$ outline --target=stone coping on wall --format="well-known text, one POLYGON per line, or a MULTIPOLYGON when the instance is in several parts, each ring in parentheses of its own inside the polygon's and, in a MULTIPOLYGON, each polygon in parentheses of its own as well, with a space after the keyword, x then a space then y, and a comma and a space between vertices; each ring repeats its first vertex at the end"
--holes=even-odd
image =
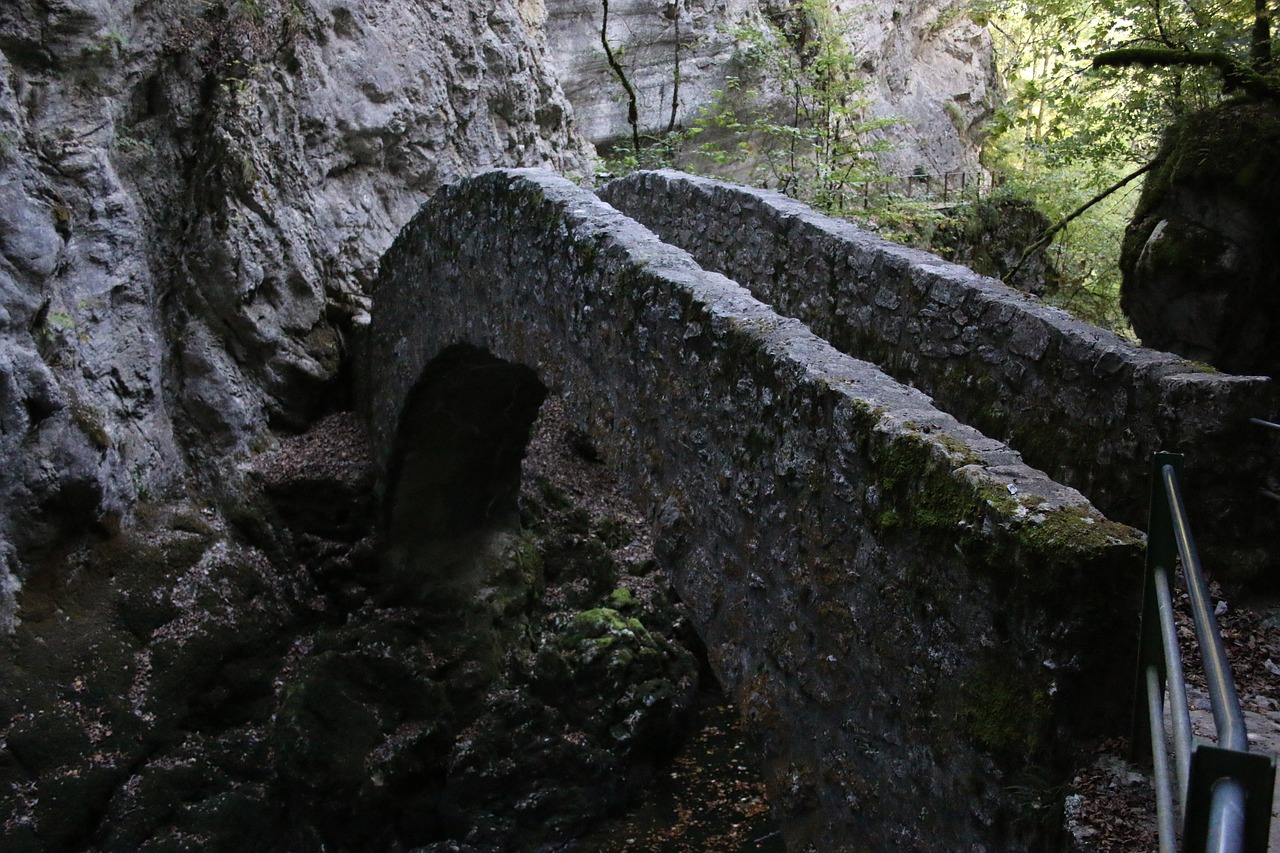
POLYGON ((1040 849, 1033 825, 1009 790, 1034 773, 1056 785, 1076 739, 1127 725, 1142 536, 1103 517, 1079 492, 1022 463, 1019 454, 933 406, 928 396, 835 349, 798 320, 781 316, 751 294, 572 183, 541 171, 490 172, 445 188, 426 204, 383 258, 375 286, 372 328, 358 373, 360 405, 381 466, 387 463, 405 397, 427 365, 455 343, 483 347, 502 360, 530 367, 627 483, 654 524, 656 549, 707 648, 713 668, 758 737, 770 796, 792 849, 1040 849))
POLYGON ((1264 377, 1229 376, 1168 353, 1145 349, 987 277, 922 251, 889 242, 845 220, 826 216, 781 194, 667 170, 635 173, 604 185, 599 196, 690 253, 700 265, 733 278, 784 315, 796 317, 844 352, 875 363, 896 379, 927 392, 941 409, 1016 448, 1028 462, 1082 491, 1112 519, 1145 527, 1149 500, 1148 461, 1157 449, 1186 453, 1186 489, 1193 522, 1220 578, 1247 581, 1266 573, 1272 558, 1265 553, 1274 509, 1256 497, 1278 462, 1273 435, 1249 422, 1249 417, 1272 418, 1278 401, 1274 384, 1264 377))

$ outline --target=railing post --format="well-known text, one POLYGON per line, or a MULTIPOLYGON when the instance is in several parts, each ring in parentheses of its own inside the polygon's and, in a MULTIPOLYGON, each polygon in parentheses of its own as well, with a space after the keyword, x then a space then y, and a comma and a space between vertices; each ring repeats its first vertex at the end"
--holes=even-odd
POLYGON ((1159 452, 1152 459, 1150 486, 1150 503, 1137 676, 1135 689, 1131 749, 1133 761, 1139 762, 1151 759, 1153 747, 1149 722, 1146 669, 1155 665, 1160 687, 1159 701, 1163 703, 1163 690, 1166 674, 1156 583, 1156 569, 1162 569, 1171 577, 1175 562, 1176 550, 1169 504, 1163 483, 1162 470, 1165 465, 1173 465, 1176 473, 1181 467, 1181 454, 1159 452))
POLYGON ((1181 660, 1174 628, 1170 580, 1177 552, 1170 506, 1163 476, 1166 468, 1181 468, 1181 455, 1158 452, 1152 460, 1147 552, 1131 742, 1132 757, 1135 761, 1152 760, 1157 807, 1157 824, 1160 853, 1176 853, 1177 813, 1185 810, 1190 728, 1182 682, 1181 660), (1175 722, 1174 743, 1176 786, 1169 765, 1163 713, 1165 685, 1171 672, 1176 683, 1171 682, 1171 705, 1181 704, 1182 716, 1173 708, 1175 722), (1179 794, 1175 807, 1174 788, 1179 794))
POLYGON ((1209 744, 1198 744, 1193 754, 1187 812, 1184 827, 1184 844, 1187 851, 1267 853, 1275 769, 1274 759, 1269 755, 1220 748, 1209 744))

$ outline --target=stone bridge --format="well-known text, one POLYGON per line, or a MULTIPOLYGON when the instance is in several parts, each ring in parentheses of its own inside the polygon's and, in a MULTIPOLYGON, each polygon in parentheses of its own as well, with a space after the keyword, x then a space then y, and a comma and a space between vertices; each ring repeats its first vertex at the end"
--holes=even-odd
POLYGON ((1270 487, 1280 450, 1270 432, 1250 423, 1249 417, 1270 418, 1277 410, 1276 389, 1268 378, 1224 375, 1196 362, 1141 347, 985 277, 921 251, 891 243, 781 195, 673 172, 642 172, 606 185, 600 196, 671 243, 689 251, 700 265, 731 277, 782 314, 798 318, 842 351, 875 363, 899 381, 927 392, 942 410, 1017 449, 1026 461, 1085 494, 1108 518, 1145 528, 1149 494, 1148 461, 1158 449, 1186 453, 1189 508, 1209 563, 1219 578, 1242 582, 1258 580, 1274 558, 1261 544, 1271 540, 1276 508, 1255 498, 1260 487, 1270 487))
POLYGON ((1019 452, 962 421, 1028 444, 1027 456, 1082 488, 1096 488, 1124 520, 1136 520, 1140 502, 1121 493, 1143 479, 1141 454, 1154 442, 1210 434, 1267 392, 1259 381, 1221 377, 1107 337, 934 257, 885 244, 778 197, 669 174, 642 175, 605 188, 603 195, 696 252, 702 264, 587 191, 541 171, 502 171, 448 186, 420 211, 383 259, 360 381, 361 407, 385 473, 388 567, 410 595, 425 566, 457 565, 514 514, 523 444, 544 395, 555 394, 606 461, 617 467, 653 523, 657 551, 705 642, 713 668, 758 737, 769 792, 791 850, 1032 850, 1046 845, 1037 797, 1051 798, 1081 738, 1124 729, 1130 704, 1142 535, 1103 516, 1080 492, 1027 465, 1019 452), (1060 422, 1085 417, 1087 438, 1060 422), (1191 428, 1174 410, 1196 412, 1191 428), (1133 463, 1140 473, 1110 471, 1133 463))

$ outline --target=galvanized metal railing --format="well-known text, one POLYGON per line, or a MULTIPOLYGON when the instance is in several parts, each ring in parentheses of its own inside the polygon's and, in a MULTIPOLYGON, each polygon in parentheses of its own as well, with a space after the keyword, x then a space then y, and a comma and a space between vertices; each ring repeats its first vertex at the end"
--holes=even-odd
MULTIPOLYGON (((1280 432, 1280 424, 1270 421, 1257 418, 1249 418, 1252 424, 1280 432)), ((1280 502, 1280 494, 1265 488, 1259 489, 1259 491, 1263 496, 1273 501, 1280 502)))
POLYGON ((894 197, 940 203, 944 206, 968 199, 975 200, 989 195, 1002 181, 984 170, 955 170, 941 173, 928 173, 921 171, 909 174, 886 176, 861 182, 864 209, 870 207, 873 198, 882 197, 887 200, 894 197))
POLYGON ((1152 759, 1155 780, 1160 853, 1177 852, 1178 814, 1182 815, 1182 850, 1199 853, 1267 853, 1275 763, 1270 756, 1249 752, 1244 720, 1178 482, 1182 455, 1158 452, 1153 460, 1150 521, 1132 746, 1135 760, 1152 759), (1173 608, 1172 573, 1180 561, 1219 740, 1216 746, 1193 741, 1173 608), (1173 731, 1165 732, 1164 693, 1167 684, 1173 731), (1172 739, 1174 767, 1170 770, 1167 739, 1172 739))

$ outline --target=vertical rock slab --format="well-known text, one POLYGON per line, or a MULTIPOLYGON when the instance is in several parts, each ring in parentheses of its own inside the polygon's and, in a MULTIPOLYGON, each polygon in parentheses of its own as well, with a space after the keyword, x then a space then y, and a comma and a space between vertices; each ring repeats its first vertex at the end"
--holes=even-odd
MULTIPOLYGON (((850 15, 853 37, 849 46, 865 74, 870 115, 903 119, 883 132, 894 148, 879 159, 893 173, 906 174, 919 167, 931 173, 978 168, 977 156, 986 123, 999 97, 990 38, 985 29, 969 19, 965 10, 949 0, 917 0, 895 3, 834 4, 850 15)), ((798 4, 738 0, 722 3, 688 0, 654 3, 614 0, 609 5, 608 37, 638 95, 640 133, 661 136, 672 123, 672 100, 676 101, 674 128, 689 127, 702 111, 712 108, 732 77, 745 73, 732 31, 754 20, 803 16, 798 4)), ((526 4, 544 18, 552 60, 584 134, 598 146, 630 138, 624 92, 601 47, 602 6, 599 0, 550 0, 526 4)))
MULTIPOLYGON (((428 193, 458 175, 499 164, 582 168, 587 155, 539 41, 514 2, 469 5, 165 0, 161 2, 8 0, 0 5, 0 425, 0 554, 0 588, 10 590, 40 562, 59 572, 57 552, 95 525, 109 532, 135 501, 192 480, 235 503, 240 461, 263 447, 271 429, 298 430, 340 395, 348 336, 367 319, 367 287, 378 257, 428 193)), ((12 603, 0 592, 0 625, 12 622, 12 603)))

